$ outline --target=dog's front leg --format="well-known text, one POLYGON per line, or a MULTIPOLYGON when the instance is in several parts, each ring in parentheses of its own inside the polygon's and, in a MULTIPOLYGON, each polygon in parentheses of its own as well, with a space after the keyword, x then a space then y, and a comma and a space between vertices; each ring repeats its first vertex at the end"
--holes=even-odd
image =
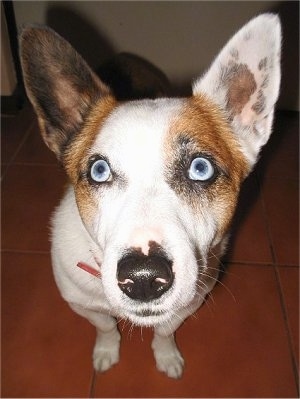
POLYGON ((74 311, 87 319, 96 327, 97 333, 96 341, 93 352, 93 363, 95 370, 102 372, 106 371, 119 361, 120 334, 117 328, 117 324, 115 318, 106 314, 102 314, 98 312, 85 309, 77 305, 69 304, 74 311))
POLYGON ((183 322, 184 320, 198 309, 202 302, 197 300, 189 305, 189 307, 182 309, 175 314, 173 319, 164 324, 154 327, 154 337, 152 343, 152 347, 158 370, 165 373, 172 378, 179 378, 182 376, 184 365, 184 360, 176 345, 174 333, 183 322))
POLYGON ((156 327, 154 331, 154 337, 152 343, 152 347, 154 355, 156 362, 156 366, 159 371, 166 373, 169 377, 174 378, 180 378, 182 374, 184 365, 184 360, 179 351, 176 344, 175 340, 174 333, 167 333, 164 328, 160 327, 156 327))

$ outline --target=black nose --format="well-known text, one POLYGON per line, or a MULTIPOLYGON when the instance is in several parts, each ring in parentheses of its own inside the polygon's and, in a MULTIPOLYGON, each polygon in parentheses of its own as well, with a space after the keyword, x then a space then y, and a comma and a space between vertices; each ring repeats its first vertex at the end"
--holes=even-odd
POLYGON ((118 263, 117 274, 118 284, 120 288, 126 295, 132 299, 146 302, 158 298, 166 292, 172 285, 174 278, 172 270, 172 262, 164 256, 155 254, 147 256, 141 253, 130 253, 122 258, 118 263))

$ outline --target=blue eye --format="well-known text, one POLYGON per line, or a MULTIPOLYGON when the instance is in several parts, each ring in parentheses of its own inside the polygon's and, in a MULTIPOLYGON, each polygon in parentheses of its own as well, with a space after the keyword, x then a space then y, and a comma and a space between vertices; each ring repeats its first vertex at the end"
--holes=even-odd
POLYGON ((210 179, 214 176, 215 172, 215 169, 212 163, 207 159, 203 157, 198 157, 192 160, 188 173, 188 175, 191 180, 202 181, 206 181, 210 179))
POLYGON ((107 162, 103 160, 99 159, 92 164, 90 170, 90 176, 92 180, 98 183, 107 181, 110 178, 111 174, 110 168, 107 162))

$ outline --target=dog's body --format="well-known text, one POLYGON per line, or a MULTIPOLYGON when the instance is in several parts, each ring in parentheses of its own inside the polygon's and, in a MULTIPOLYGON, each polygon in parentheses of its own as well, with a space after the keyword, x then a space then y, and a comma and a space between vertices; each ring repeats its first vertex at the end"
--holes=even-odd
POLYGON ((23 31, 21 43, 22 62, 27 92, 38 116, 43 138, 62 163, 72 183, 53 217, 52 255, 55 278, 63 297, 77 313, 87 318, 97 329, 97 338, 94 350, 94 367, 101 372, 118 362, 120 336, 115 318, 127 319, 137 325, 154 327, 153 349, 158 369, 175 378, 182 376, 183 360, 176 346, 173 334, 185 318, 197 310, 218 279, 219 260, 226 246, 228 230, 235 208, 240 186, 256 161, 260 149, 269 138, 280 81, 280 24, 278 18, 270 13, 255 18, 238 32, 224 48, 207 73, 194 84, 192 98, 166 98, 119 102, 113 96, 110 89, 100 81, 67 42, 47 28, 28 28, 23 31), (86 272, 97 270, 96 275, 86 272))

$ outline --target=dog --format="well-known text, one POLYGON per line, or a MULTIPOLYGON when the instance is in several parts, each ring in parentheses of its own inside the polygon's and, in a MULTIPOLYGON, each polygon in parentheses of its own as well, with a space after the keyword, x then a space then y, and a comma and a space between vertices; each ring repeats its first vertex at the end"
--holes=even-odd
POLYGON ((48 27, 30 26, 23 29, 20 39, 20 53, 26 91, 37 115, 42 137, 64 167, 70 181, 67 191, 54 214, 52 222, 52 260, 55 279, 63 297, 74 311, 87 319, 96 327, 97 335, 93 355, 93 366, 102 373, 119 361, 120 336, 117 320, 125 319, 138 326, 154 327, 152 346, 158 370, 173 378, 182 377, 184 360, 176 345, 174 334, 183 321, 200 307, 218 279, 220 260, 226 249, 231 221, 235 210, 241 184, 256 163, 261 148, 267 141, 271 133, 275 104, 279 95, 280 77, 281 25, 277 15, 267 13, 257 16, 240 29, 228 42, 205 73, 193 82, 191 97, 165 97, 127 101, 117 101, 112 89, 99 78, 69 43, 48 27))

